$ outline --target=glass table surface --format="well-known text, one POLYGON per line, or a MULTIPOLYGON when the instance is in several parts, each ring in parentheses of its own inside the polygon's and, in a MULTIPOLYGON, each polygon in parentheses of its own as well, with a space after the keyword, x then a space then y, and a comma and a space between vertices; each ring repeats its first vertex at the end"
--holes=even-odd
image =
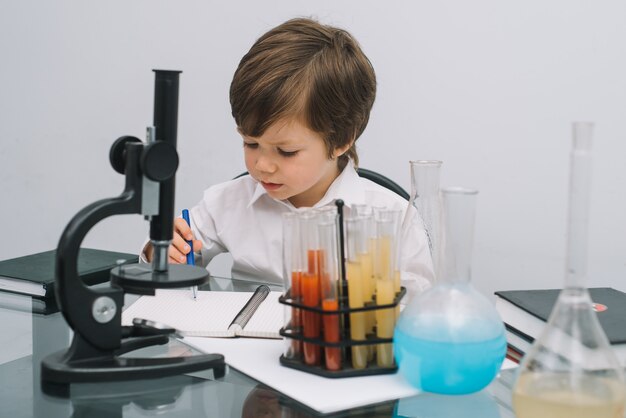
MULTIPOLYGON (((291 399, 232 368, 227 367, 225 376, 215 379, 210 371, 146 380, 99 383, 70 384, 69 395, 53 396, 43 392, 40 383, 40 362, 47 354, 67 348, 71 340, 71 331, 60 312, 54 306, 46 305, 43 301, 22 295, 0 292, 0 417, 14 418, 27 417, 151 417, 155 416, 178 417, 275 417, 279 418, 300 417, 405 417, 436 418, 440 417, 513 418, 510 401, 514 370, 505 370, 485 389, 472 395, 448 396, 425 393, 410 397, 328 415, 319 415, 313 410, 291 399)), ((196 351, 173 337, 168 344, 142 350, 141 356, 176 356, 193 355, 196 351)), ((253 291, 260 283, 224 278, 212 277, 208 286, 213 291, 253 291)), ((132 303, 138 296, 126 295, 126 304, 132 303)))

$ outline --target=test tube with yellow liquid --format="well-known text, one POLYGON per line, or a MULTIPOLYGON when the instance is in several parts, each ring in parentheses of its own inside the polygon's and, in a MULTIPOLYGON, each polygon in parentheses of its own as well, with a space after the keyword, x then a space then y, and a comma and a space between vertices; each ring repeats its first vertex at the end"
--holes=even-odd
MULTIPOLYGON (((365 204, 353 204, 354 216, 358 217, 363 224, 363 241, 358 244, 358 258, 361 263, 362 274, 363 278, 363 297, 364 305, 375 303, 375 291, 376 285, 375 278, 373 274, 373 256, 376 233, 373 208, 365 204)), ((365 311, 366 335, 374 334, 375 318, 375 311, 365 311)), ((368 355, 368 361, 373 360, 375 353, 375 346, 367 345, 368 355)))
MULTIPOLYGON (((370 279, 364 277, 361 261, 359 257, 359 245, 363 242, 364 224, 362 220, 358 217, 347 218, 345 222, 347 248, 346 261, 346 277, 348 288, 348 303, 350 308, 360 308, 364 307, 363 288, 364 281, 370 279)), ((350 313, 350 338, 355 341, 364 341, 366 338, 366 323, 365 312, 350 313)), ((364 369, 367 365, 367 345, 355 345, 351 347, 352 365, 353 369, 364 369)))
MULTIPOLYGON (((397 295, 401 290, 401 275, 400 271, 401 259, 401 248, 400 248, 402 229, 402 217, 403 215, 402 210, 387 209, 383 211, 385 214, 384 216, 390 219, 393 224, 392 228, 394 237, 391 248, 392 253, 391 258, 391 267, 392 277, 394 284, 394 291, 397 295)), ((395 309, 396 320, 399 316, 400 312, 400 305, 398 304, 395 309)))
MULTIPOLYGON (((380 210, 376 214, 376 227, 377 233, 375 259, 374 265, 375 269, 374 274, 376 278, 376 305, 382 305, 392 304, 395 297, 395 287, 394 283, 395 269, 395 254, 396 228, 395 211, 380 210)), ((393 338, 396 315, 394 308, 376 309, 376 334, 378 338, 393 338)), ((378 366, 385 367, 391 367, 394 363, 392 343, 382 343, 377 345, 376 361, 378 366)))

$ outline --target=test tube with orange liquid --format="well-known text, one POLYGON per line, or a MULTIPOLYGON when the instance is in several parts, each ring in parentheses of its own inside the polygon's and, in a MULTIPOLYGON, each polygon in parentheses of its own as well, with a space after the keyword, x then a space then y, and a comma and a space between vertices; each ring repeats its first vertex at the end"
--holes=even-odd
MULTIPOLYGON (((304 268, 300 279, 302 299, 302 305, 309 307, 319 307, 320 303, 320 257, 321 251, 319 245, 317 226, 318 220, 318 216, 314 211, 301 212, 299 217, 300 223, 301 254, 306 264, 304 268)), ((302 309, 301 315, 303 335, 308 338, 320 338, 321 326, 321 321, 320 314, 313 311, 302 309)), ((319 344, 304 341, 302 345, 304 361, 306 365, 319 365, 321 362, 321 353, 319 344)))
MULTIPOLYGON (((337 229, 337 212, 333 213, 325 213, 319 221, 318 228, 320 244, 321 249, 319 254, 320 258, 319 266, 320 268, 321 304, 323 311, 335 311, 339 310, 338 283, 340 273, 337 229)), ((340 343, 340 318, 338 313, 330 314, 323 313, 322 317, 323 333, 324 341, 328 343, 340 343)), ((324 351, 325 367, 329 370, 340 370, 342 366, 342 351, 340 347, 331 347, 325 346, 324 351)))
MULTIPOLYGON (((289 212, 282 215, 283 235, 283 275, 285 290, 294 303, 302 303, 301 280, 303 269, 299 221, 298 214, 289 212)), ((302 333, 301 309, 289 306, 285 306, 284 310, 285 314, 285 324, 294 333, 298 334, 302 333)), ((302 342, 299 340, 286 338, 284 356, 289 359, 300 358, 302 354, 302 342)))

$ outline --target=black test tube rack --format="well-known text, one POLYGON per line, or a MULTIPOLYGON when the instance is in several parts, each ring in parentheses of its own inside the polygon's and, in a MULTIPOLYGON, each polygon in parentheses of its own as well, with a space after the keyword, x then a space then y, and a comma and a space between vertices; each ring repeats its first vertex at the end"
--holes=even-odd
MULTIPOLYGON (((282 354, 279 362, 284 366, 329 378, 336 378, 388 374, 395 373, 398 368, 394 361, 393 365, 388 367, 378 366, 375 358, 367 363, 366 367, 357 369, 352 367, 352 346, 373 346, 386 343, 392 344, 394 338, 380 338, 376 336, 376 327, 372 333, 367 334, 365 340, 351 340, 350 335, 350 314, 387 309, 393 309, 394 314, 400 301, 407 292, 403 286, 396 294, 394 300, 391 304, 377 305, 373 302, 366 302, 362 308, 350 308, 348 304, 347 280, 340 280, 338 284, 342 287, 339 298, 339 310, 325 310, 318 306, 314 307, 305 305, 292 297, 289 290, 279 298, 279 303, 304 311, 311 311, 323 315, 339 315, 340 319, 339 323, 343 325, 340 329, 340 342, 326 342, 323 337, 317 338, 305 337, 300 326, 298 330, 292 326, 292 321, 280 330, 280 335, 286 338, 304 343, 311 343, 320 347, 320 364, 316 365, 305 364, 302 354, 289 358, 282 354), (341 347, 341 368, 337 370, 330 370, 325 367, 323 351, 325 347, 341 347)), ((320 335, 324 334, 320 326, 320 335)), ((319 324, 323 324, 321 318, 319 324)))

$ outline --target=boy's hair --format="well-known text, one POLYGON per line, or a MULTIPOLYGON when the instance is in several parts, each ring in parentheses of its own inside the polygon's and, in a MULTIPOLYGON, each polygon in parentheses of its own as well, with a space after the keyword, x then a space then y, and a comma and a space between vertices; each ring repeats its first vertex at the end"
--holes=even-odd
POLYGON ((350 149, 338 159, 338 167, 343 170, 350 157, 358 166, 358 158, 354 142, 363 132, 368 122, 376 91, 376 78, 372 65, 352 36, 344 30, 324 25, 310 19, 299 18, 290 20, 274 28, 259 38, 240 62, 230 87, 230 98, 232 113, 238 127, 243 134, 253 137, 261 136, 269 126, 282 119, 296 118, 323 137, 330 159, 335 148, 352 143, 350 149))

